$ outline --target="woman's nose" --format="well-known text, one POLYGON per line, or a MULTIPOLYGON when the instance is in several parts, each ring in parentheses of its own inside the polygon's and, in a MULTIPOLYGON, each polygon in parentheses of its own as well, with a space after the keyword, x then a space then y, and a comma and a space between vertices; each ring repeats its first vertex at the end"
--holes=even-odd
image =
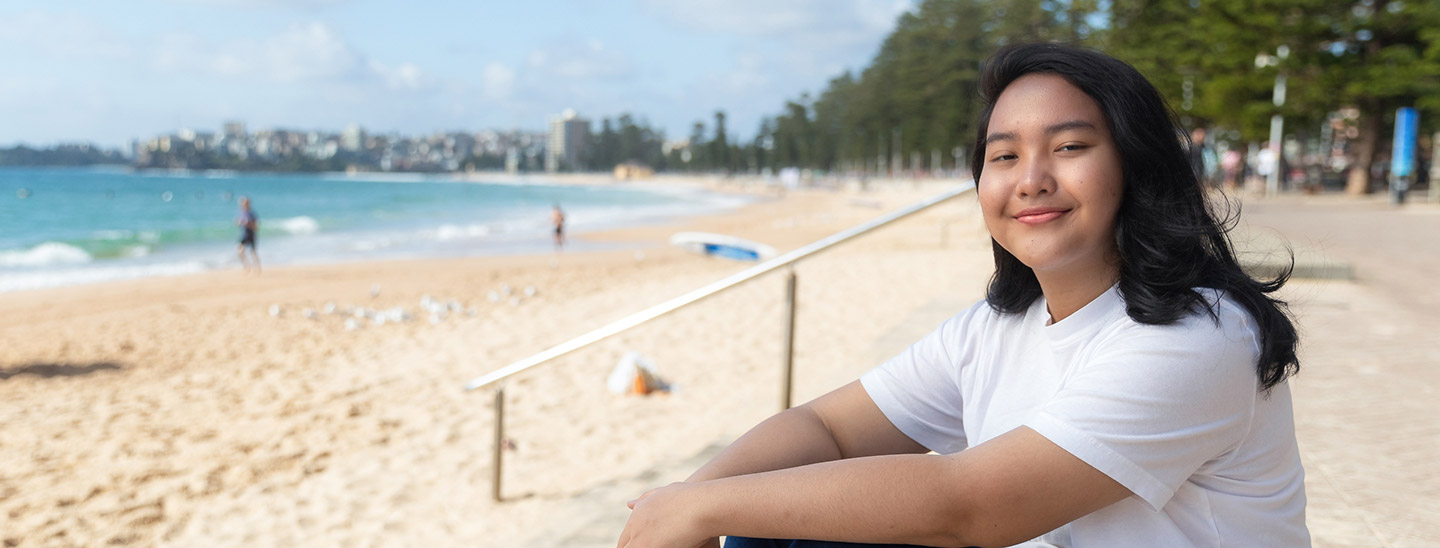
POLYGON ((1045 158, 1033 158, 1026 161, 1021 172, 1021 179, 1017 185, 1016 192, 1021 196, 1025 197, 1040 196, 1053 193, 1055 189, 1055 181, 1050 164, 1045 158))

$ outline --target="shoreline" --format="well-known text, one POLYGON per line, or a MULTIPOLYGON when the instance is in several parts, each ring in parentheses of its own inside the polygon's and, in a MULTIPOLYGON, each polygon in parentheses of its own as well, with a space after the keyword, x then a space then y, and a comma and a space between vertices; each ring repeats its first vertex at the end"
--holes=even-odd
MULTIPOLYGON (((293 208, 266 222, 261 234, 261 261, 273 267, 392 260, 399 258, 467 257, 542 253, 551 250, 549 229, 511 205, 482 206, 482 210, 468 216, 453 208, 451 214, 428 218, 410 208, 409 217, 358 223, 366 214, 342 215, 337 223, 334 212, 293 208), (317 217, 328 224, 323 232, 317 217)), ((55 287, 87 285, 117 280, 167 277, 235 268, 233 230, 215 230, 216 204, 186 203, 187 215, 194 218, 196 207, 207 207, 206 224, 183 228, 128 229, 109 226, 167 226, 111 220, 90 232, 39 233, 31 238, 20 237, 25 231, 14 233, 16 247, 0 251, 0 293, 55 287)), ((610 189, 597 200, 588 194, 546 189, 543 193, 574 197, 570 230, 583 249, 585 234, 627 224, 657 224, 692 215, 720 212, 737 207, 754 198, 675 184, 610 189), (615 208, 637 202, 630 216, 615 208)), ((485 195, 522 196, 527 191, 487 190, 485 195)), ((343 193, 347 181, 321 182, 316 183, 343 193)), ((176 184, 207 180, 189 175, 176 184)), ((25 181, 26 175, 11 176, 10 183, 25 181)), ((62 207, 53 200, 42 207, 62 207)), ((493 189, 503 188, 507 183, 493 183, 493 189)), ((378 192, 404 192, 402 187, 378 192)), ((132 181, 128 174, 119 184, 132 181)))
MULTIPOLYGON (((300 219, 309 223, 299 231, 284 228, 285 233, 263 234, 262 263, 275 268, 413 260, 515 256, 545 254, 550 247, 548 230, 513 231, 513 220, 475 221, 469 224, 451 222, 431 228, 419 227, 385 230, 342 229, 315 234, 313 217, 286 217, 269 224, 300 219), (363 247, 380 241, 380 248, 363 247), (360 238, 346 248, 343 242, 360 238)), ((525 176, 505 182, 486 179, 432 179, 427 182, 451 181, 457 184, 536 185, 625 189, 670 196, 686 204, 671 212, 658 210, 627 220, 606 217, 587 222, 578 217, 566 226, 577 250, 594 251, 613 247, 616 242, 610 233, 683 223, 687 217, 725 214, 754 202, 775 199, 786 191, 761 177, 713 177, 665 176, 643 181, 616 181, 602 174, 548 174, 541 180, 525 176)), ((231 239, 208 242, 177 243, 156 251, 145 243, 143 253, 43 266, 28 266, 22 261, 37 260, 33 255, 40 254, 89 257, 88 246, 52 240, 26 249, 7 251, 22 266, 0 270, 4 282, 0 294, 12 295, 20 292, 62 287, 76 287, 139 279, 170 278, 224 271, 240 267, 234 260, 231 239)), ((955 182, 931 180, 922 185, 889 183, 877 192, 915 192, 918 187, 940 187, 955 182)), ((803 192, 822 192, 815 189, 798 189, 803 192)))

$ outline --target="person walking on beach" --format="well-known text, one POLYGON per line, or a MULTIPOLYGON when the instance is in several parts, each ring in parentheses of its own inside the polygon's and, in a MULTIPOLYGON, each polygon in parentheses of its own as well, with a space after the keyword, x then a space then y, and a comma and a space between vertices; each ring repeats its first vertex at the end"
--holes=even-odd
POLYGON ((236 220, 236 225, 241 228, 241 236, 237 248, 237 254, 244 270, 248 272, 252 269, 251 263, 253 262, 253 271, 260 274, 261 266, 256 247, 256 235, 259 223, 258 217, 252 208, 250 198, 243 196, 239 199, 240 213, 236 220), (247 260, 247 247, 249 251, 250 260, 247 260))
POLYGON ((1132 66, 1093 50, 1051 43, 1006 45, 980 68, 983 102, 971 168, 981 215, 991 237, 996 268, 984 298, 858 380, 760 423, 684 481, 640 494, 617 545, 622 548, 717 546, 719 536, 735 547, 854 547, 861 543, 890 545, 1115 548, 1214 546, 1309 547, 1305 487, 1287 379, 1298 370, 1297 332, 1283 302, 1272 297, 1288 277, 1259 281, 1242 270, 1182 144, 1175 116, 1154 87, 1132 66))
POLYGON ((554 241, 555 250, 558 251, 563 247, 565 241, 564 232, 565 216, 559 204, 553 204, 551 214, 551 223, 553 227, 554 241))

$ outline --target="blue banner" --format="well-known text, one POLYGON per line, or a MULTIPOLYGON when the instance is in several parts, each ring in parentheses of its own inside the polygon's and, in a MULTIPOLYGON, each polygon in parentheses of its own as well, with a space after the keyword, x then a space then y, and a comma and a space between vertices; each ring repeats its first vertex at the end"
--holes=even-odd
POLYGON ((1394 177, 1409 177, 1414 175, 1416 160, 1418 129, 1418 112, 1413 107, 1402 107, 1397 110, 1395 126, 1391 172, 1394 177))

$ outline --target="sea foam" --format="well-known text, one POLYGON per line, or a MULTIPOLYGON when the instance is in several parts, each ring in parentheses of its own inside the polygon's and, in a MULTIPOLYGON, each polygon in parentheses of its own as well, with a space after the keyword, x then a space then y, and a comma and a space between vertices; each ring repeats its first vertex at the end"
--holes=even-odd
POLYGON ((307 216, 299 216, 278 220, 277 223, 286 233, 293 235, 306 235, 313 234, 319 231, 319 223, 314 218, 307 216))
POLYGON ((210 266, 200 261, 183 261, 181 262, 151 264, 73 267, 39 271, 0 272, 0 293, 6 292, 86 284, 118 280, 181 275, 209 270, 210 266))
POLYGON ((451 241, 461 239, 474 238, 488 236, 491 232, 491 228, 484 225, 470 225, 462 226, 451 224, 445 224, 434 231, 434 238, 440 241, 451 241))
POLYGON ((0 267, 40 267, 83 264, 91 262, 92 258, 88 253, 77 247, 68 244, 57 242, 45 242, 27 250, 9 251, 0 252, 0 267))

